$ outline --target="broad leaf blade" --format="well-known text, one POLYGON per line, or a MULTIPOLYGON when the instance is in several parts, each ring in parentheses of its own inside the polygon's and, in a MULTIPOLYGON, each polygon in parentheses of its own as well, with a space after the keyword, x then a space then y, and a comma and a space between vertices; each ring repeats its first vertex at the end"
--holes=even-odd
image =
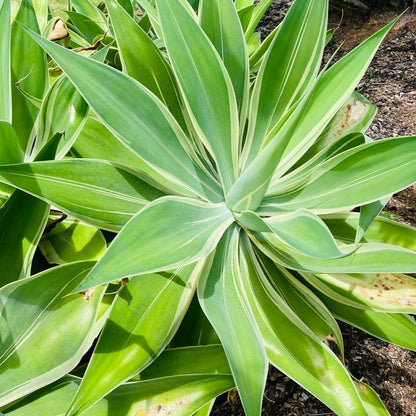
POLYGON ((42 254, 50 264, 63 264, 77 261, 94 260, 98 260, 104 252, 106 248, 106 241, 101 231, 97 228, 74 219, 66 219, 62 221, 58 218, 52 221, 48 226, 42 238, 39 243, 39 248, 42 254))
POLYGON ((49 205, 38 199, 19 190, 15 190, 4 205, 1 206, 0 211, 0 287, 8 283, 29 276, 32 262, 33 256, 46 224, 49 211, 49 205))
POLYGON ((63 157, 76 139, 87 119, 88 111, 88 105, 72 84, 67 77, 63 76, 56 81, 48 91, 42 103, 37 124, 37 134, 34 151, 35 157, 38 152, 53 135, 58 132, 64 132, 65 138, 57 151, 57 158, 63 157))
POLYGON ((38 112, 38 108, 26 99, 24 95, 18 90, 21 89, 27 94, 38 99, 42 99, 44 93, 48 82, 47 67, 46 57, 44 52, 22 28, 21 24, 39 34, 39 30, 35 12, 30 1, 22 1, 16 18, 12 25, 11 34, 11 44, 14 46, 11 49, 11 64, 12 72, 11 76, 12 86, 12 122, 20 141, 20 146, 24 152, 29 151, 31 146, 30 139, 31 134, 38 112))
POLYGON ((127 170, 108 163, 94 160, 74 159, 67 160, 0 166, 0 180, 4 181, 60 208, 65 212, 80 219, 103 228, 117 231, 150 200, 157 198, 162 194, 158 191, 153 189, 127 170))
POLYGON ((206 256, 213 251, 225 231, 234 220, 232 213, 222 204, 210 204, 191 199, 175 197, 163 197, 149 204, 135 215, 117 236, 105 254, 82 284, 78 290, 83 290, 107 282, 125 277, 172 269, 192 263, 206 256), (132 253, 128 258, 126 253, 132 253))
POLYGON ((248 241, 246 241, 241 251, 241 268, 244 272, 244 289, 264 341, 268 357, 271 363, 317 397, 329 407, 341 415, 353 415, 367 416, 356 389, 346 369, 329 348, 319 340, 297 316, 270 284, 263 272, 248 241))
POLYGON ((245 153, 244 163, 250 163, 258 153, 265 137, 285 114, 310 86, 318 72, 323 52, 326 30, 328 7, 328 0, 314 0, 309 2, 301 1, 295 1, 285 18, 273 40, 258 74, 253 93, 245 153))
POLYGON ((145 275, 136 278, 131 281, 120 291, 113 304, 111 311, 87 368, 80 387, 70 407, 74 414, 82 413, 115 388, 132 377, 150 364, 166 346, 176 331, 188 307, 194 293, 196 281, 204 270, 205 262, 203 261, 196 265, 190 265, 179 271, 145 275))
MULTIPOLYGON (((416 229, 407 225, 389 219, 384 217, 378 216, 372 223, 366 232, 362 240, 363 242, 372 243, 396 244, 409 250, 416 251, 416 229)), ((340 213, 321 216, 330 229, 336 239, 344 243, 354 243, 356 235, 360 222, 360 214, 353 212, 340 213)))
POLYGON ((351 301, 355 304, 375 311, 387 312, 416 313, 416 279, 403 274, 383 273, 369 274, 361 273, 359 274, 318 274, 314 275, 332 292, 335 292, 336 296, 341 296, 351 301))
POLYGON ((111 20, 116 39, 121 61, 125 72, 138 81, 161 99, 183 128, 185 125, 182 112, 182 105, 179 98, 179 93, 172 70, 167 61, 145 31, 136 23, 136 21, 123 10, 119 2, 115 0, 105 0, 111 20))
POLYGON ((24 158, 24 154, 20 146, 19 139, 15 131, 9 122, 0 121, 0 165, 6 164, 17 163, 21 162, 24 158))
POLYGON ((300 188, 275 197, 266 197, 263 202, 261 210, 266 209, 268 205, 273 205, 282 210, 290 210, 298 208, 312 209, 319 212, 327 212, 349 208, 379 200, 412 184, 416 181, 416 165, 413 160, 416 153, 416 136, 387 139, 365 144, 342 153, 315 168, 311 173, 308 181, 300 188))
POLYGON ((42 38, 31 31, 31 36, 52 56, 104 124, 116 135, 119 140, 140 157, 149 165, 158 171, 164 176, 167 183, 172 182, 180 186, 184 194, 216 200, 220 200, 220 195, 217 185, 209 175, 195 164, 183 146, 187 140, 182 130, 161 102, 147 89, 132 79, 110 67, 65 49, 42 38))
POLYGON ((228 190, 235 180, 237 173, 237 165, 239 133, 238 114, 236 100, 231 81, 221 60, 213 46, 203 31, 185 5, 186 0, 156 0, 165 44, 176 76, 195 128, 199 137, 204 143, 212 154, 218 169, 224 189, 228 190))
POLYGON ((324 222, 310 211, 298 208, 295 212, 285 215, 270 217, 265 220, 266 223, 276 235, 292 247, 307 255, 319 258, 333 258, 342 256, 343 254, 339 249, 330 231, 324 222))
POLYGON ((317 337, 323 342, 328 340, 336 342, 340 354, 343 358, 343 340, 340 328, 331 313, 313 292, 300 282, 298 278, 287 270, 278 266, 265 256, 260 253, 256 252, 258 260, 261 265, 264 272, 274 289, 287 303, 290 307, 317 337))
POLYGON ((201 306, 217 333, 225 350, 245 411, 248 416, 260 415, 261 409, 261 399, 263 395, 267 373, 267 360, 262 340, 259 331, 251 313, 247 307, 244 295, 241 291, 240 274, 238 258, 239 254, 239 228, 233 228, 226 233, 217 248, 210 273, 206 278, 201 280, 198 287, 198 295, 201 306))
POLYGON ((219 54, 223 61, 233 85, 240 116, 240 124, 245 123, 246 119, 245 115, 246 113, 248 102, 249 75, 247 47, 237 12, 232 0, 202 0, 199 14, 200 24, 219 54))
POLYGON ((349 96, 364 73, 382 40, 395 21, 394 21, 364 42, 334 65, 319 78, 312 89, 303 97, 293 111, 280 123, 276 127, 276 131, 272 131, 263 143, 263 148, 250 165, 245 169, 231 189, 226 197, 229 206, 236 210, 250 209, 255 210, 259 206, 273 176, 280 177, 294 165, 312 145, 328 123, 349 96))
POLYGON ((9 284, 0 290, 0 317, 2 325, 0 351, 0 406, 4 406, 29 393, 60 378, 74 367, 88 349, 97 333, 96 321, 97 313, 103 291, 101 288, 88 297, 83 294, 70 294, 91 267, 91 263, 83 262, 52 269, 24 280, 9 284))
POLYGON ((309 271, 319 273, 414 273, 416 270, 416 253, 395 245, 371 243, 363 244, 356 248, 356 245, 344 246, 343 251, 352 253, 339 258, 327 259, 319 259, 305 255, 289 247, 270 233, 250 233, 250 237, 258 248, 277 263, 294 270, 309 271))

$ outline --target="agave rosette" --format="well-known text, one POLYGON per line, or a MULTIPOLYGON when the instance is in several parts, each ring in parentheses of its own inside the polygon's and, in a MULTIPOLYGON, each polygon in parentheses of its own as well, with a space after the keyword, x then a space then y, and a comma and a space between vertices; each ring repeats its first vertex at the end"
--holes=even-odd
MULTIPOLYGON (((387 410, 370 387, 353 379, 344 366, 342 338, 335 316, 394 344, 416 349, 414 321, 406 314, 416 312, 416 283, 406 273, 416 272, 415 230, 378 215, 390 195, 416 182, 416 137, 387 138, 373 142, 364 133, 376 110, 355 89, 393 21, 335 63, 320 69, 327 36, 327 0, 296 0, 281 25, 262 43, 256 43, 255 25, 271 1, 200 0, 197 11, 185 0, 138 1, 146 16, 138 20, 128 2, 105 0, 108 22, 100 10, 78 0, 73 2, 78 14, 97 18, 94 36, 109 29, 117 47, 122 70, 54 44, 34 32, 26 30, 63 71, 92 110, 82 123, 72 144, 72 157, 59 160, 0 165, 0 181, 53 205, 69 215, 97 227, 119 233, 74 292, 86 292, 123 279, 83 378, 64 378, 54 391, 65 396, 67 415, 109 414, 122 397, 127 397, 121 414, 153 414, 160 408, 181 415, 210 413, 210 400, 236 383, 247 416, 259 415, 269 362, 308 390, 339 415, 388 415, 387 410), (193 367, 184 368, 163 358, 188 353, 193 367), (196 345, 217 342, 217 335, 223 349, 201 349, 196 345), (208 359, 212 353, 213 364, 202 370, 197 358, 208 359), (193 345, 190 349, 163 350, 168 346, 193 345)), ((22 402, 19 410, 52 396, 50 389, 22 402)), ((80 17, 73 13, 70 17, 76 27, 80 17)), ((11 408, 10 415, 25 414, 11 408)), ((95 37, 84 35, 91 44, 95 37)))

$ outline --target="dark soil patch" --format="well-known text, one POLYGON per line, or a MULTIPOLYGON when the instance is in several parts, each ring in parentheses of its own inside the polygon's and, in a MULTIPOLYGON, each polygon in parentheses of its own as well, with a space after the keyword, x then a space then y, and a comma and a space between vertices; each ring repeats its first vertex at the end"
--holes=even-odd
MULTIPOLYGON (((359 88, 364 95, 380 109, 368 133, 374 139, 416 134, 416 14, 410 10, 396 25, 391 31, 376 55, 359 88)), ((346 363, 352 375, 372 386, 380 395, 392 416, 416 416, 416 353, 379 340, 361 331, 344 324, 340 324, 344 336, 346 363)), ((286 416, 335 415, 328 408, 279 371, 271 367, 264 397, 262 416, 286 416)), ((340 56, 392 20, 401 10, 392 6, 404 3, 394 2, 384 2, 384 8, 379 8, 368 13, 354 14, 351 9, 343 13, 338 9, 332 9, 330 15, 330 27, 337 29, 329 46, 331 52, 342 43, 340 56)), ((393 196, 386 209, 400 220, 416 227, 416 185, 393 196)), ((244 414, 236 392, 218 398, 212 413, 215 416, 240 416, 244 414)), ((271 31, 279 23, 286 13, 292 1, 288 0, 279 0, 274 2, 267 15, 262 21, 260 27, 264 35, 271 31)))

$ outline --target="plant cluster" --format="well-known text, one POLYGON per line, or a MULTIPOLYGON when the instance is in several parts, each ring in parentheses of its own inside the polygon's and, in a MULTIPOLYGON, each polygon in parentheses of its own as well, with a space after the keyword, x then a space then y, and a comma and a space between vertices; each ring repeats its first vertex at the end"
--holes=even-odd
POLYGON ((328 0, 295 0, 283 22, 263 41, 255 29, 272 0, 104 0, 100 5, 86 0, 73 0, 63 19, 46 0, 22 0, 16 9, 6 0, 0 2, 0 412, 6 416, 209 415, 215 397, 236 385, 247 416, 259 416, 269 363, 282 371, 341 416, 389 415, 382 402, 369 386, 353 378, 344 365, 343 340, 336 318, 385 340, 416 351, 416 322, 408 315, 416 312, 416 281, 407 274, 416 272, 416 230, 386 218, 381 211, 392 194, 416 182, 416 137, 399 137, 373 141, 364 134, 377 109, 354 90, 393 21, 336 62, 321 66, 324 49, 332 34, 327 29, 328 0))

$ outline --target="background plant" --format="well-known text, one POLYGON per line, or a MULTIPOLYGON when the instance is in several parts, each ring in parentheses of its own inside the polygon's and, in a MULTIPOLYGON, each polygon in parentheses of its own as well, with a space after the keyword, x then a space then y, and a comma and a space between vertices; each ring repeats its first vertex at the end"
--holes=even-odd
POLYGON ((197 14, 186 0, 139 0, 140 14, 129 1, 108 0, 97 7, 88 1, 74 0, 67 23, 47 19, 48 3, 24 1, 12 24, 8 0, 3 0, 0 17, 1 37, 2 156, 0 169, 5 201, 0 212, 5 249, 1 254, 5 272, 1 292, 0 409, 7 415, 49 414, 128 415, 163 411, 178 414, 209 414, 213 397, 237 385, 247 416, 260 413, 268 362, 283 371, 340 415, 385 415, 389 413, 369 386, 351 378, 344 366, 342 337, 335 316, 390 342, 415 349, 415 322, 406 314, 415 312, 415 282, 407 273, 415 272, 415 230, 379 216, 388 196, 416 181, 414 136, 371 141, 364 133, 376 109, 354 90, 391 23, 334 64, 320 69, 327 34, 327 1, 296 0, 282 24, 262 44, 254 29, 270 2, 201 0, 197 14), (58 40, 66 49, 45 39, 58 27, 71 36, 58 40), (86 366, 75 367, 100 332, 98 340, 86 366), (58 267, 32 262, 44 258, 58 267), (110 243, 103 256, 105 239, 110 243))

